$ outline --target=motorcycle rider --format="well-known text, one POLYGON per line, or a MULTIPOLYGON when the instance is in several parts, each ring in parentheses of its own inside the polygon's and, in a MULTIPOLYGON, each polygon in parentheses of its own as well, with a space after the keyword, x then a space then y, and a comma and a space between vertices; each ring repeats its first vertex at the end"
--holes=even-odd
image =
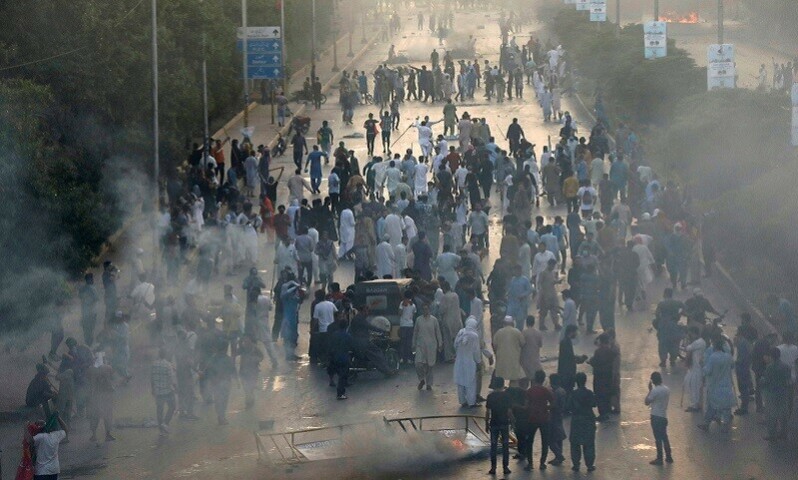
POLYGON ((688 326, 696 325, 702 328, 706 322, 706 313, 712 313, 718 316, 723 315, 717 311, 703 294, 700 288, 695 288, 693 291, 693 296, 688 299, 684 302, 685 307, 684 311, 688 322, 688 326))
POLYGON ((371 342, 370 333, 372 331, 384 333, 381 329, 374 327, 368 320, 369 314, 369 310, 368 306, 364 304, 357 307, 357 313, 352 319, 349 328, 349 332, 352 337, 352 349, 356 358, 365 359, 380 372, 387 376, 394 376, 397 372, 388 363, 381 349, 371 342))

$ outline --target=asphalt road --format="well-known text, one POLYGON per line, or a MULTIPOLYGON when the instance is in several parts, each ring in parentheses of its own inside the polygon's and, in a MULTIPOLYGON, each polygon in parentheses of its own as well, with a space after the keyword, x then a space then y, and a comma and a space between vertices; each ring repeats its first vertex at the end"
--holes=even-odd
MULTIPOLYGON (((384 417, 435 415, 466 413, 484 415, 482 408, 465 412, 459 408, 450 365, 436 366, 434 392, 417 391, 415 371, 404 368, 396 378, 384 379, 377 375, 361 375, 349 392, 349 401, 337 401, 323 371, 306 363, 272 366, 264 361, 263 377, 255 409, 244 411, 241 391, 235 389, 229 404, 230 426, 217 427, 211 406, 199 406, 199 421, 174 420, 170 437, 159 437, 156 428, 119 428, 113 444, 89 445, 86 420, 77 419, 71 444, 61 447, 66 478, 88 475, 106 479, 198 478, 330 478, 484 478, 488 467, 487 461, 459 461, 424 450, 409 455, 403 445, 387 442, 381 437, 364 435, 355 448, 369 453, 364 460, 344 460, 295 467, 261 466, 256 463, 257 454, 253 432, 261 421, 274 421, 271 432, 379 420, 384 417), (379 467, 391 464, 391 471, 379 467)), ((650 332, 651 311, 629 314, 619 313, 616 322, 622 350, 622 414, 597 428, 598 470, 591 474, 573 474, 567 466, 528 473, 517 464, 508 478, 576 478, 583 476, 599 479, 699 478, 704 479, 761 479, 792 478, 796 467, 795 457, 785 450, 762 441, 763 431, 759 416, 737 417, 729 434, 713 430, 707 433, 695 428, 701 417, 683 412, 679 403, 684 366, 663 369, 666 384, 671 387, 670 434, 676 463, 662 468, 647 465, 654 454, 648 410, 642 403, 650 373, 658 368, 655 335, 650 332)), ((500 106, 477 98, 475 102, 458 109, 487 119, 497 139, 513 117, 518 117, 528 136, 540 148, 560 127, 545 123, 534 100, 511 100, 500 106)), ((134 382, 117 390, 116 418, 122 423, 137 423, 154 416, 155 404, 149 393, 148 366, 154 354, 138 330, 133 350, 134 382)), ((455 22, 477 37, 478 54, 493 61, 497 58, 498 37, 497 12, 459 13, 455 22)), ((416 32, 414 12, 404 12, 405 33, 393 40, 399 54, 407 52, 421 64, 438 41, 426 32, 416 32)), ((342 128, 337 104, 331 100, 319 112, 311 112, 313 131, 327 118, 338 137, 358 131, 370 108, 362 107, 356 111, 355 128, 342 128)), ((414 102, 402 106, 402 130, 415 116, 441 117, 441 106, 414 102)), ((730 308, 729 325, 735 325, 738 317, 732 302, 712 281, 705 281, 702 287, 717 309, 730 308)), ((497 214, 492 215, 491 251, 483 266, 488 271, 498 254, 501 228, 497 214)), ((360 69, 371 70, 386 56, 387 44, 380 44, 363 58, 360 69)), ((271 278, 272 248, 261 248, 260 270, 264 278, 271 278)), ((543 355, 556 356, 557 341, 555 332, 546 332, 543 355)), ((242 274, 234 278, 218 278, 212 286, 212 294, 221 297, 222 283, 240 284, 242 274)), ((340 266, 336 280, 345 285, 353 280, 351 263, 340 266)), ((593 338, 579 334, 576 351, 591 355, 593 338)), ((365 139, 345 140, 365 164, 365 139)), ((412 130, 395 147, 396 152, 418 145, 412 130)), ((589 125, 579 107, 566 98, 565 103, 585 129, 589 125)), ((668 281, 659 277, 649 292, 657 299, 668 281)), ((550 217, 564 213, 564 207, 543 207, 540 214, 550 217)), ((302 341, 299 352, 306 352, 307 323, 300 326, 302 341)), ((301 321, 308 322, 308 303, 301 310, 301 321)), ((291 165, 290 157, 283 157, 277 164, 291 165)), ((543 363, 549 373, 557 367, 552 363, 543 363)), ((531 25, 529 31, 539 31, 542 25, 531 25)), ((2 478, 11 478, 8 467, 2 478)))

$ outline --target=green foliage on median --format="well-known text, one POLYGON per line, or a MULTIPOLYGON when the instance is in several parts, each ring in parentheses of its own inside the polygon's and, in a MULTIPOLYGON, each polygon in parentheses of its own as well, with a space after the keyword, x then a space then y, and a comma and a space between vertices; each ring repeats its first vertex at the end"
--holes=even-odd
MULTIPOLYGON (((669 42, 668 57, 654 60, 645 60, 643 49, 643 30, 641 25, 631 25, 626 27, 616 36, 614 25, 606 23, 600 25, 589 21, 587 13, 563 8, 554 17, 551 29, 567 51, 566 59, 577 68, 579 75, 589 80, 589 84, 601 92, 604 102, 618 118, 632 124, 659 125, 670 117, 677 102, 686 96, 699 93, 705 88, 705 70, 697 67, 694 60, 683 50, 676 48, 673 41, 669 42)), ((583 92, 591 99, 596 91, 583 92)))
POLYGON ((676 180, 687 189, 699 209, 716 211, 722 237, 718 239, 720 257, 734 276, 750 289, 753 299, 760 300, 769 292, 777 292, 796 301, 793 281, 798 275, 798 257, 792 254, 798 241, 795 226, 798 220, 798 194, 794 185, 798 169, 794 150, 789 145, 790 114, 787 100, 783 96, 743 89, 706 92, 706 69, 699 66, 670 39, 667 58, 652 60, 643 59, 643 32, 641 24, 624 27, 617 38, 612 24, 597 26, 588 20, 587 13, 565 8, 554 14, 550 28, 568 52, 567 56, 583 78, 580 94, 591 106, 596 90, 600 90, 610 122, 627 121, 640 133, 649 163, 663 177, 676 180))

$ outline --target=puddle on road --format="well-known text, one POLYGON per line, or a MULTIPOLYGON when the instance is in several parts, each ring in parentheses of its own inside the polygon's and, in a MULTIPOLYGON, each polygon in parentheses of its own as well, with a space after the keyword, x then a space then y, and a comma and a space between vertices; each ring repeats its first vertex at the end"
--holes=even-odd
POLYGON ((264 377, 262 381, 261 388, 262 391, 266 391, 270 390, 273 392, 278 392, 284 389, 286 384, 283 376, 277 375, 273 377, 264 377))
POLYGON ((655 447, 649 444, 637 444, 630 447, 631 450, 641 451, 650 450, 655 450, 655 447))
POLYGON ((643 420, 639 421, 621 421, 620 424, 621 426, 642 425, 648 425, 650 422, 650 420, 643 420))

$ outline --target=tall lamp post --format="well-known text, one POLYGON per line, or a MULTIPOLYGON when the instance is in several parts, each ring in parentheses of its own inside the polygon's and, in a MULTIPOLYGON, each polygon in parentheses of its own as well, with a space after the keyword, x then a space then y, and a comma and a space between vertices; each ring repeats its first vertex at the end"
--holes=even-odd
POLYGON ((311 22, 312 24, 311 47, 311 82, 315 82, 316 74, 316 1, 312 0, 312 18, 311 22))
POLYGON ((360 39, 360 44, 361 42, 364 46, 368 41, 367 39, 366 41, 366 11, 361 9, 360 22, 361 31, 363 35, 360 39))
POLYGON ((243 37, 242 41, 243 53, 243 63, 242 67, 243 73, 244 103, 244 111, 243 120, 244 128, 248 127, 249 88, 248 75, 248 40, 247 17, 247 0, 242 0, 241 4, 242 14, 242 23, 243 37))
POLYGON ((337 20, 334 20, 334 23, 332 35, 333 39, 332 38, 333 44, 333 56, 334 64, 331 70, 334 72, 339 72, 340 70, 337 61, 337 42, 338 28, 338 24, 337 20))
MULTIPOLYGON (((152 90, 153 112, 153 131, 152 135, 153 141, 153 158, 154 162, 153 173, 153 183, 154 205, 153 218, 157 218, 160 208, 159 169, 159 105, 158 101, 159 95, 158 47, 157 26, 157 0, 152 0, 151 4, 152 52, 152 69, 153 81, 152 90)), ((159 237, 157 223, 153 225, 153 279, 155 278, 158 268, 159 237)))

